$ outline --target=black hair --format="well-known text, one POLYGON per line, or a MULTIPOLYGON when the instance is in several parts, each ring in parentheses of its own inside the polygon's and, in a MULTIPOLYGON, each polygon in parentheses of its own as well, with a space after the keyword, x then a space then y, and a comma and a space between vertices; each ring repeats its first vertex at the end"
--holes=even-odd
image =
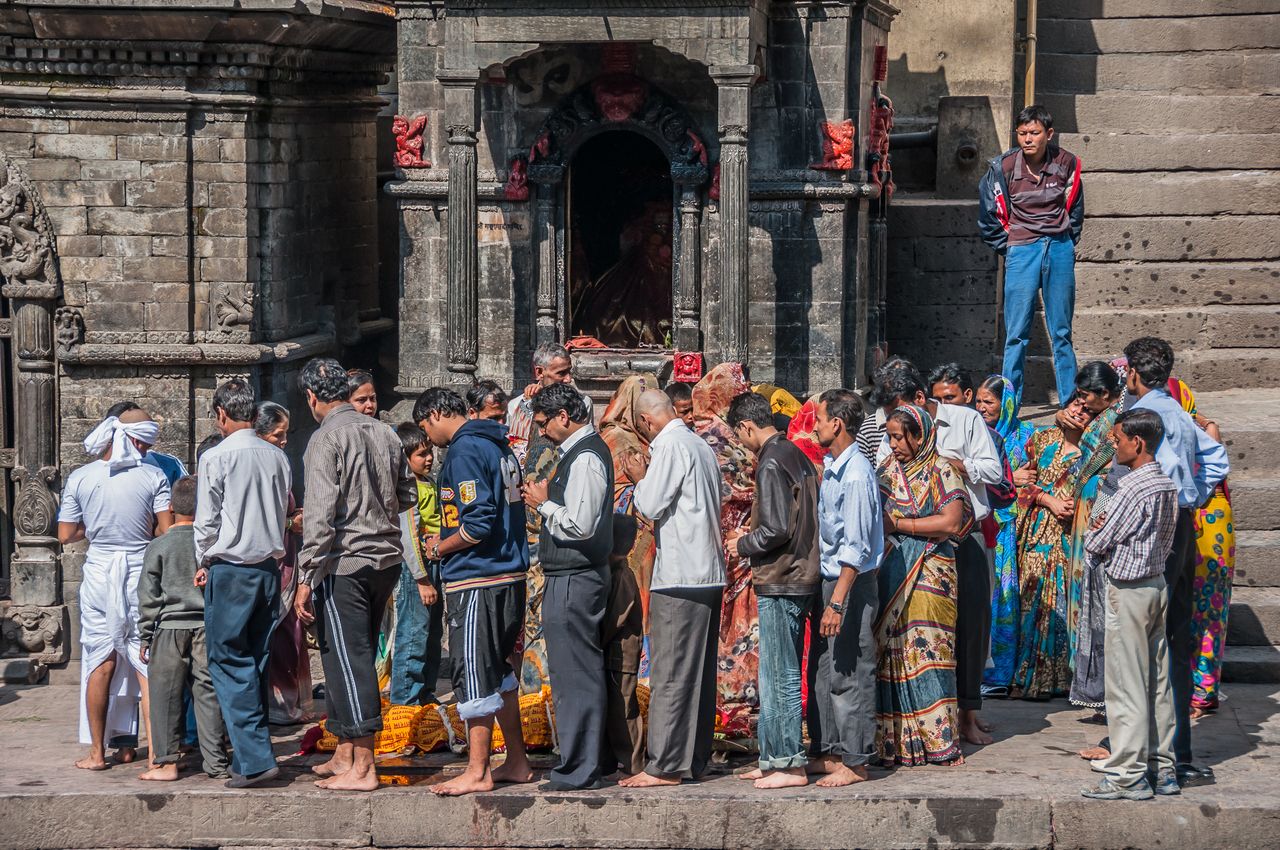
POLYGON ((400 440, 404 455, 408 457, 424 445, 429 445, 426 434, 419 425, 413 422, 404 422, 396 427, 396 433, 400 440))
POLYGON ((840 420, 843 424, 846 431, 851 434, 856 434, 861 427, 865 418, 865 410, 860 397, 853 391, 842 387, 825 391, 820 395, 818 400, 820 404, 825 405, 828 416, 840 420))
POLYGON ((1174 354, 1171 345, 1162 339, 1151 337, 1143 337, 1129 343, 1123 351, 1128 361, 1128 368, 1136 372, 1143 385, 1151 389, 1165 388, 1171 375, 1174 364, 1174 354))
POLYGON ((970 373, 962 368, 958 363, 952 362, 940 365, 934 368, 930 373, 927 380, 930 392, 937 383, 957 385, 963 391, 971 392, 975 389, 970 373))
POLYGON ((329 403, 348 400, 349 394, 348 376, 345 369, 333 358, 313 358, 303 368, 299 376, 299 387, 305 391, 312 393, 320 403, 329 403))
POLYGON ((255 410, 255 393, 246 381, 239 379, 231 379, 218 386, 213 397, 212 408, 215 413, 219 410, 223 411, 230 420, 237 422, 252 422, 255 410))
POLYGON ((1154 455, 1163 439, 1165 431, 1161 418, 1155 411, 1140 408, 1127 411, 1117 416, 1116 423, 1127 437, 1142 439, 1146 453, 1154 455))
POLYGON ((347 371, 347 397, 348 399, 362 386, 366 384, 374 385, 374 379, 372 374, 368 371, 361 369, 352 369, 347 371))
POLYGON ((489 403, 505 408, 509 399, 506 392, 496 381, 486 379, 478 381, 466 391, 465 397, 468 409, 473 412, 478 412, 489 403))
POLYGON ((196 459, 198 464, 201 457, 208 451, 219 445, 225 438, 220 433, 215 433, 209 435, 200 442, 196 450, 196 459))
POLYGON ((1051 115, 1044 106, 1037 104, 1032 104, 1024 108, 1019 112, 1015 121, 1015 128, 1032 123, 1040 123, 1046 131, 1053 127, 1053 120, 1051 115))
POLYGON ((1006 379, 1001 375, 997 374, 993 374, 984 379, 980 385, 980 389, 984 389, 990 393, 998 400, 1002 400, 1006 379))
POLYGON ((664 391, 673 404, 677 402, 692 401, 692 388, 690 384, 678 381, 674 381, 667 384, 664 391))
POLYGON ((125 412, 141 409, 140 405, 131 400, 124 400, 114 403, 104 414, 104 419, 115 417, 117 418, 125 412))
POLYGON ((171 487, 171 509, 175 515, 193 517, 195 513, 197 500, 197 478, 189 475, 179 478, 171 487))
POLYGON ((532 410, 549 418, 557 415, 562 410, 567 413, 571 421, 581 424, 591 421, 593 411, 586 398, 575 388, 566 384, 552 384, 539 390, 531 399, 532 410))
POLYGON ((726 416, 726 420, 730 427, 735 429, 743 423, 749 421, 761 428, 774 426, 771 404, 762 396, 751 391, 747 391, 735 396, 730 402, 726 416))
POLYGON ((1121 390, 1120 379, 1115 369, 1109 364, 1103 361, 1091 361, 1080 367, 1075 380, 1076 390, 1109 397, 1117 397, 1121 390))
POLYGON ((612 531, 613 539, 611 555, 612 559, 626 559, 634 545, 637 536, 638 526, 636 519, 631 515, 615 513, 612 516, 612 531))
POLYGON ((432 387, 424 391, 415 402, 412 415, 413 421, 419 423, 430 418, 431 414, 437 414, 443 417, 466 417, 467 413, 466 402, 454 391, 444 387, 432 387))
POLYGON ((916 418, 904 410, 896 409, 887 416, 886 421, 895 421, 902 425, 904 429, 914 437, 919 438, 923 436, 920 424, 916 418))
POLYGON ((877 372, 875 389, 872 395, 872 403, 879 407, 887 407, 900 401, 913 402, 918 394, 928 394, 919 371, 908 361, 900 360, 887 363, 877 372))
POLYGON ((253 422, 253 429, 258 436, 264 438, 283 423, 288 422, 290 418, 289 410, 274 402, 267 401, 257 406, 253 422))

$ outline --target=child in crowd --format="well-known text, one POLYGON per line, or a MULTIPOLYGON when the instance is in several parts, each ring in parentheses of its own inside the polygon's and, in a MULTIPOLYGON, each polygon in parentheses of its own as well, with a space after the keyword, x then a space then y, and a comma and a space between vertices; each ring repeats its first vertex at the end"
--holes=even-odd
POLYGON ((1177 489, 1154 458, 1165 432, 1158 413, 1140 408, 1119 415, 1112 431, 1117 463, 1129 468, 1102 516, 1095 521, 1086 542, 1087 556, 1101 560, 1106 575, 1105 652, 1104 658, 1107 720, 1111 749, 1110 756, 1093 764, 1106 775, 1097 787, 1081 791, 1086 798, 1147 800, 1156 795, 1179 795, 1173 752, 1175 722, 1165 624, 1169 593, 1164 576, 1166 560, 1172 548, 1178 511, 1177 489))
POLYGON ((636 693, 643 637, 643 618, 637 581, 627 559, 637 537, 637 524, 634 516, 613 514, 613 550, 609 559, 611 583, 603 625, 602 643, 605 653, 607 708, 606 713, 606 752, 612 754, 618 770, 627 775, 637 774, 644 769, 646 742, 636 693))
POLYGON ((189 685, 196 713, 199 744, 205 773, 214 778, 229 778, 229 759, 224 744, 224 723, 208 670, 204 622, 204 588, 208 570, 197 570, 193 532, 197 489, 196 478, 186 475, 175 482, 172 489, 173 526, 147 546, 138 591, 141 660, 148 665, 148 675, 153 761, 156 766, 140 775, 142 780, 171 781, 179 778, 180 745, 185 714, 184 691, 189 685))
POLYGON ((418 504, 401 514, 400 523, 405 557, 396 594, 396 624, 392 660, 390 700, 395 705, 422 705, 438 702, 435 689, 440 667, 443 631, 443 598, 440 588, 439 564, 428 559, 422 545, 424 538, 440 534, 440 512, 436 485, 429 478, 433 462, 433 447, 420 427, 413 423, 403 423, 397 429, 408 465, 417 482, 418 504))

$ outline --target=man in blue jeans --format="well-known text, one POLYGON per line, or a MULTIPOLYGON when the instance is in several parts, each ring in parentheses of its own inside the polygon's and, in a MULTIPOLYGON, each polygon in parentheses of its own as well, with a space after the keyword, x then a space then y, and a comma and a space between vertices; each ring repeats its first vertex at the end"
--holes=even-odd
POLYGON ((1059 405, 1065 405, 1075 391, 1076 357, 1071 343, 1075 293, 1074 250, 1082 231, 1084 207, 1080 159, 1056 145, 1051 115, 1040 105, 1030 105, 1019 113, 1016 124, 1018 146, 991 160, 980 185, 979 229, 985 242, 1005 259, 1004 313, 1006 336, 1002 374, 1012 382, 1020 402, 1023 390, 1023 373, 1037 291, 1042 292, 1046 323, 1052 347, 1059 405))

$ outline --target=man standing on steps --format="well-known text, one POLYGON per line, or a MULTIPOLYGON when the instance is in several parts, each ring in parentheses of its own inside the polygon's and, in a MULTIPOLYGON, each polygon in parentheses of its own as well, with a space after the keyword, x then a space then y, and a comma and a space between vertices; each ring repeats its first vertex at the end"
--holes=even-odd
POLYGON ((1084 207, 1080 160, 1055 143, 1052 117, 1044 107, 1032 104, 1020 112, 1015 125, 1019 146, 989 161, 989 170, 980 183, 979 229, 986 244, 1005 258, 1004 315, 1006 336, 1002 374, 1012 382, 1020 402, 1024 384, 1023 373, 1037 291, 1042 293, 1046 323, 1052 346, 1058 402, 1064 407, 1073 394, 1077 364, 1071 338, 1075 295, 1074 252, 1082 231, 1084 207))

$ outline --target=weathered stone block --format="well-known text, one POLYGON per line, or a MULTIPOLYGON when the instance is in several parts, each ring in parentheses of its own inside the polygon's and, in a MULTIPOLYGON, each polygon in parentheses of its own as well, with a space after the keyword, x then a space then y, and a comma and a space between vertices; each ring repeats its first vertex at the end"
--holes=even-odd
POLYGON ((201 258, 212 257, 243 257, 247 255, 248 247, 248 239, 236 237, 225 237, 197 236, 195 242, 196 255, 201 258))
POLYGON ((211 209, 204 211, 204 215, 199 218, 199 234, 213 236, 244 237, 248 235, 251 217, 256 222, 256 214, 253 210, 233 209, 211 209))
POLYGON ((205 281, 244 281, 249 279, 249 261, 245 258, 206 258, 200 260, 200 278, 205 281))
POLYGON ((193 180, 208 182, 245 182, 248 178, 248 167, 245 163, 223 162, 201 162, 197 161, 192 167, 193 180))
POLYGON ((1232 170, 1228 171, 1162 174, 1152 172, 1091 174, 1086 176, 1088 216, 1187 215, 1203 216, 1223 214, 1239 215, 1280 213, 1280 174, 1270 171, 1251 170, 1247 171, 1232 170))
POLYGON ((122 273, 122 260, 117 257, 61 257, 61 264, 62 273, 65 278, 73 280, 80 280, 92 282, 120 280, 122 273))
POLYGON ((1149 261, 1180 260, 1274 260, 1279 256, 1274 238, 1280 223, 1280 215, 1255 215, 1251 216, 1199 217, 1142 217, 1111 219, 1091 219, 1087 221, 1077 251, 1077 260, 1104 262, 1132 260, 1149 261))
POLYGON ((141 166, 137 161, 127 160, 82 160, 80 166, 80 172, 79 177, 83 180, 119 180, 134 179, 139 176, 141 166))
POLYGON ((148 210, 105 208, 94 208, 87 211, 90 232, 105 234, 142 235, 180 235, 187 231, 187 214, 185 210, 148 210))
POLYGON ((188 187, 185 182, 171 181, 158 182, 137 180, 127 182, 126 193, 128 205, 132 207, 184 207, 188 200, 188 187))
POLYGON ((115 159, 117 155, 116 136, 112 135, 64 134, 37 134, 35 138, 36 157, 70 157, 82 159, 93 159, 106 160, 115 159))
POLYGON ((123 274, 125 279, 156 282, 163 281, 187 281, 190 275, 188 261, 185 257, 146 257, 124 260, 123 274))
POLYGON ((147 330, 159 330, 164 331, 181 328, 189 324, 189 307, 185 301, 164 303, 154 302, 145 304, 145 326, 147 330))
POLYGON ((68 236, 58 240, 58 249, 61 257, 94 257, 102 255, 102 237, 83 235, 81 236, 68 236))
POLYGON ((57 180, 72 180, 81 178, 81 169, 80 162, 75 159, 41 158, 26 161, 23 166, 29 178, 34 181, 57 180))
POLYGON ((85 305, 84 318, 90 342, 95 331, 136 331, 144 327, 145 313, 143 303, 110 302, 100 304, 92 303, 85 305))
POLYGON ((47 211, 54 226, 55 232, 58 236, 83 234, 87 233, 87 209, 80 207, 47 207, 47 211))
POLYGON ((104 255, 131 258, 144 257, 149 255, 152 237, 141 235, 124 236, 118 235, 106 235, 101 237, 104 255))
POLYGON ((220 140, 215 137, 200 137, 184 140, 189 142, 192 160, 196 162, 210 162, 215 163, 220 160, 220 140))
POLYGON ((151 180, 161 182, 185 182, 189 172, 189 166, 185 161, 179 162, 144 162, 140 163, 139 177, 144 180, 151 180))
POLYGON ((28 133, 0 132, 0 152, 11 157, 28 158, 34 154, 34 134, 28 133))
POLYGON ((208 183, 208 204, 213 207, 241 207, 247 204, 249 191, 247 183, 208 183))
POLYGON ((1274 35, 1280 25, 1280 15, 1215 15, 1177 19, 1140 17, 1133 19, 1055 20, 1046 18, 1041 29, 1041 37, 1058 52, 1087 54, 1160 53, 1271 48, 1275 46, 1274 35))
POLYGON ((41 195, 46 204, 57 206, 116 206, 123 205, 125 196, 123 181, 78 180, 80 181, 44 181, 40 186, 41 195))
POLYGON ((1235 305, 1280 303, 1280 263, 1152 263, 1134 264, 1076 263, 1077 309, 1105 307, 1124 309, 1134 307, 1183 306, 1213 304, 1235 305))
POLYGON ((1055 116, 1055 128, 1065 132, 1131 131, 1135 127, 1159 127, 1163 133, 1189 132, 1260 133, 1280 133, 1280 103, 1270 103, 1280 99, 1240 95, 1204 97, 1193 95, 1161 95, 1127 93, 1079 95, 1044 94, 1041 103, 1055 116))

